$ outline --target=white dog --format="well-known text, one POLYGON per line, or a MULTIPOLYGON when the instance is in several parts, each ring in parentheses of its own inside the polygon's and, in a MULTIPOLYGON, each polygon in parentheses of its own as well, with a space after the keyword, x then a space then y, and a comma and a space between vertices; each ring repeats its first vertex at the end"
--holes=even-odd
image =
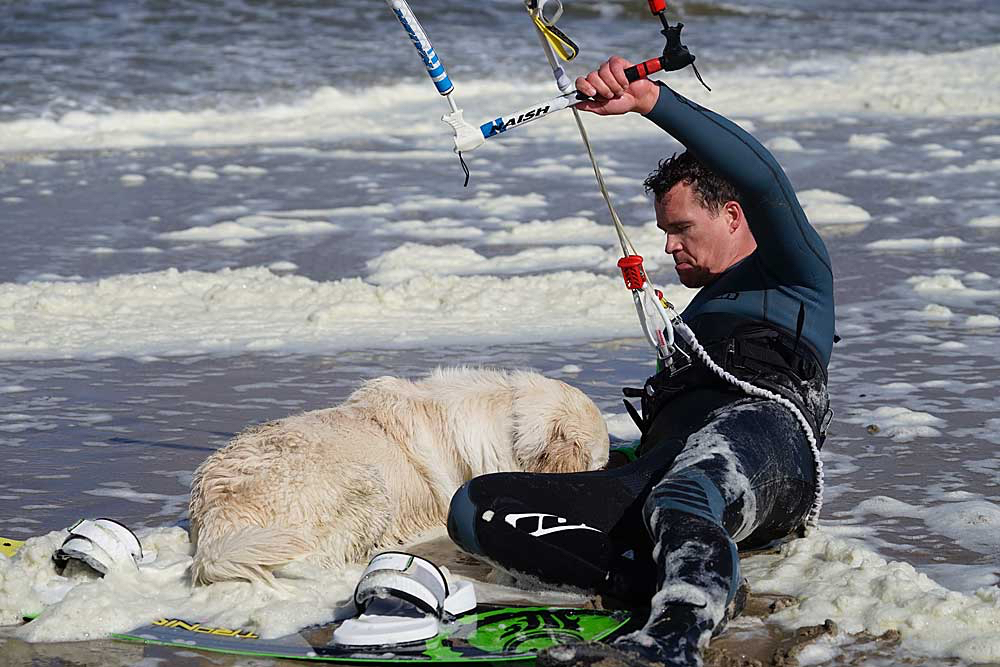
POLYGON ((600 468, 608 460, 608 431, 597 406, 578 389, 532 372, 459 368, 438 370, 418 382, 386 376, 365 382, 342 406, 308 412, 249 428, 203 462, 195 472, 190 503, 191 535, 196 547, 192 574, 196 584, 235 579, 271 581, 273 568, 303 557, 326 568, 365 560, 379 550, 394 547, 427 530, 444 524, 452 494, 465 482, 478 475, 503 471, 568 472, 600 468))

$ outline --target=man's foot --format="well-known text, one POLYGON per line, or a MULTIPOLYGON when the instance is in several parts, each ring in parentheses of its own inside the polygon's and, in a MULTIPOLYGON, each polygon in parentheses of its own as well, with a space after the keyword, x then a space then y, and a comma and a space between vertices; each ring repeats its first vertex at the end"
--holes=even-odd
MULTIPOLYGON (((590 642, 551 647, 538 653, 536 663, 538 667, 699 667, 704 663, 696 646, 700 632, 695 631, 700 624, 691 619, 684 619, 683 606, 673 607, 671 616, 677 616, 678 632, 669 632, 664 636, 655 638, 647 634, 635 633, 624 636, 609 644, 590 642), (685 620, 691 621, 691 627, 686 627, 685 620)), ((719 634, 728 621, 738 616, 744 609, 749 593, 748 583, 744 578, 735 596, 728 606, 723 621, 714 628, 713 636, 719 634)), ((664 622, 658 630, 664 630, 664 622)))
POLYGON ((724 631, 730 621, 741 615, 745 608, 750 594, 750 588, 747 579, 743 578, 732 600, 727 607, 723 618, 717 626, 713 629, 712 636, 717 636, 724 631))

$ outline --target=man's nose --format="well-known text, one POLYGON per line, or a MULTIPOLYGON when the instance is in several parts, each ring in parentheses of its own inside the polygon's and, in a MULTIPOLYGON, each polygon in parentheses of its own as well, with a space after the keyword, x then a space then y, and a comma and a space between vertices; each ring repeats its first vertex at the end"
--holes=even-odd
POLYGON ((672 254, 680 249, 681 245, 676 236, 668 234, 666 240, 665 250, 668 254, 672 254))

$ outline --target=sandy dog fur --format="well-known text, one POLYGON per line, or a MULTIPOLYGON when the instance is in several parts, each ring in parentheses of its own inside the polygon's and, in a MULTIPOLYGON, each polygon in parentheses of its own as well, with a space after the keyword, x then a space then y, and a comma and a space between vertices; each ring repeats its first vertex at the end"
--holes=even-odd
POLYGON ((580 391, 564 383, 532 372, 468 368, 439 369, 417 381, 384 376, 365 382, 340 406, 303 413, 245 429, 200 465, 194 476, 190 505, 192 540, 196 546, 191 578, 201 584, 227 580, 271 581, 274 568, 303 557, 326 568, 365 560, 378 551, 393 547, 445 522, 450 499, 461 484, 475 476, 501 471, 568 472, 600 468, 608 459, 608 432, 597 406, 580 391))

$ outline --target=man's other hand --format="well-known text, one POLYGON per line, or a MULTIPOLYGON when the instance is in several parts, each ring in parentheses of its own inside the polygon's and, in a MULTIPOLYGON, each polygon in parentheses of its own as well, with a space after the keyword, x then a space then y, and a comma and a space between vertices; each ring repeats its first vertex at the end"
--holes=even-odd
POLYGON ((576 105, 577 109, 588 111, 601 115, 618 115, 634 111, 643 114, 648 113, 654 107, 659 95, 659 86, 646 79, 640 79, 630 84, 627 79, 624 70, 633 64, 627 60, 618 56, 613 56, 596 70, 584 77, 578 77, 575 82, 578 92, 595 99, 581 102, 576 105))

